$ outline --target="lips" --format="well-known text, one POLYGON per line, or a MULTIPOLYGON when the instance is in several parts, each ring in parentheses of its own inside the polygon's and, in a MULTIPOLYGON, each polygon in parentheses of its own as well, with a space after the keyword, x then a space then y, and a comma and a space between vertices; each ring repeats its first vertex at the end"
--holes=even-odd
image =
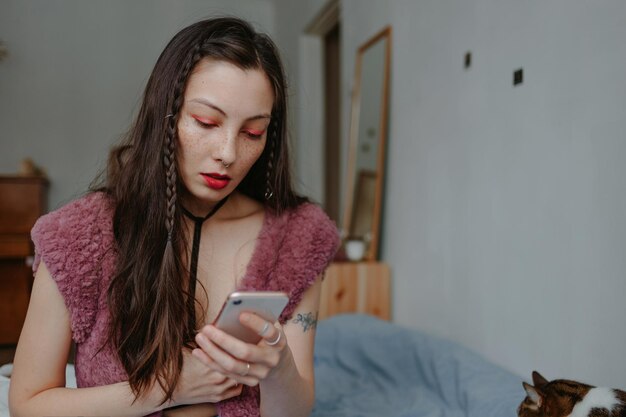
POLYGON ((213 189, 218 190, 225 188, 229 183, 231 179, 229 176, 223 174, 215 173, 200 173, 205 182, 209 187, 213 189))

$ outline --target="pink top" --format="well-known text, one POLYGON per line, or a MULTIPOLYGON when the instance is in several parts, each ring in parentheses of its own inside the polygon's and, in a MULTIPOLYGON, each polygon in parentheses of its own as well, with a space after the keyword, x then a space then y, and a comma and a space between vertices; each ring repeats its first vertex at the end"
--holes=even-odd
MULTIPOLYGON (((127 375, 109 342, 100 350, 105 341, 110 315, 107 304, 107 289, 115 269, 116 253, 112 226, 113 204, 104 193, 92 193, 38 219, 31 233, 36 251, 34 271, 41 261, 45 263, 63 298, 70 314, 72 337, 76 344, 75 370, 78 387, 91 387, 111 384, 127 380, 127 375)), ((303 204, 278 216, 267 213, 252 256, 238 290, 286 291, 291 298, 280 319, 283 324, 290 318, 306 290, 324 270, 335 254, 339 241, 335 225, 320 208, 312 204, 303 204)), ((246 386, 240 396, 218 403, 220 417, 259 416, 259 389, 246 386)))

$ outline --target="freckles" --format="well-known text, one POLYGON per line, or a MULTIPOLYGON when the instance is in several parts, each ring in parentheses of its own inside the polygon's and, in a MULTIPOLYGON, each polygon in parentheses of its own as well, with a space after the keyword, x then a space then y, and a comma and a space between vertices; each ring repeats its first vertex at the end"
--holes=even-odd
POLYGON ((186 147, 196 147, 200 144, 202 137, 201 133, 197 132, 193 127, 188 124, 181 124, 178 128, 178 141, 183 149, 186 147))
POLYGON ((248 142, 243 146, 242 153, 246 155, 246 160, 254 161, 258 159, 262 154, 265 147, 265 143, 261 144, 252 142, 248 142))

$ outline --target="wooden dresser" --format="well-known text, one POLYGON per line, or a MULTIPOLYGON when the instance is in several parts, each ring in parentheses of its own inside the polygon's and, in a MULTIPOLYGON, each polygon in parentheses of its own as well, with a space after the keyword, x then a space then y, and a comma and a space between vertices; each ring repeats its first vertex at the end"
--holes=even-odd
POLYGON ((338 314, 347 313, 363 313, 372 315, 384 320, 390 320, 390 270, 388 265, 382 262, 333 262, 326 271, 322 287, 319 320, 338 314))
POLYGON ((45 213, 47 208, 47 195, 48 181, 41 177, 0 176, 0 345, 11 345, 17 343, 26 314, 33 278, 31 266, 33 252, 33 248, 30 236, 30 231, 38 217, 45 213))

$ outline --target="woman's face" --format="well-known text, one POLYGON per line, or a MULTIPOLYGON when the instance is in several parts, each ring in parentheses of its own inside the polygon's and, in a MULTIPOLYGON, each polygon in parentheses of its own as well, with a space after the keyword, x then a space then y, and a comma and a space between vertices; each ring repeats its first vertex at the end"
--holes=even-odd
POLYGON ((196 66, 189 77, 177 126, 178 130, 178 168, 187 192, 182 200, 188 209, 199 211, 196 215, 203 215, 215 204, 234 191, 247 174, 264 150, 273 102, 273 90, 270 81, 261 69, 243 70, 236 66, 227 62, 210 59, 203 59, 196 66))

